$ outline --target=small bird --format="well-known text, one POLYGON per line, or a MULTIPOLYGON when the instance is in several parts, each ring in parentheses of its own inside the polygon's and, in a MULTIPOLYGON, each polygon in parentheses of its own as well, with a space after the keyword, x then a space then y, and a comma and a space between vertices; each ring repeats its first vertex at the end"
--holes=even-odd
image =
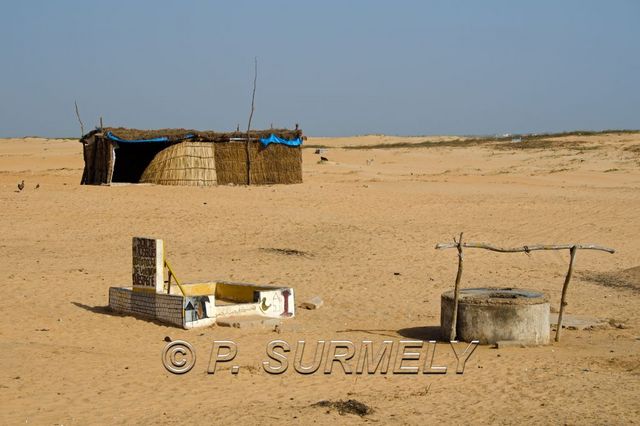
POLYGON ((22 191, 24 189, 25 185, 25 181, 23 179, 22 182, 17 185, 19 191, 22 191))
POLYGON ((35 189, 39 189, 40 186, 39 183, 38 183, 35 188, 35 189))
POLYGON ((327 158, 323 156, 322 157, 321 155, 320 160, 324 162, 329 161, 328 158, 327 158))

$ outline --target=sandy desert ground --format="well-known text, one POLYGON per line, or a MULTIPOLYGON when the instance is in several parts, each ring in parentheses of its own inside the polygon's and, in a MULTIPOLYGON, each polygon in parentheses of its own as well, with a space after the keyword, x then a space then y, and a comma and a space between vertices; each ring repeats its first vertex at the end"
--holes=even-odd
MULTIPOLYGON (((1 424, 202 424, 223 423, 281 424, 340 423, 422 424, 430 422, 475 423, 631 424, 640 422, 640 133, 556 137, 540 144, 457 144, 444 137, 431 146, 412 146, 426 139, 374 136, 347 138, 309 138, 307 145, 326 145, 329 162, 319 163, 313 148, 304 148, 304 184, 287 186, 198 188, 134 185, 104 187, 79 185, 83 165, 81 144, 74 140, 0 139, 0 253, 3 294, 0 301, 1 424), (579 251, 574 279, 569 290, 567 312, 611 320, 613 325, 593 330, 564 330, 561 342, 542 347, 494 349, 483 345, 474 353, 462 375, 347 375, 340 372, 302 376, 291 369, 277 377, 262 371, 266 342, 278 338, 293 344, 298 340, 370 340, 433 339, 439 322, 440 294, 452 287, 457 266, 455 251, 434 251, 436 242, 446 242, 463 230, 467 240, 491 242, 505 246, 537 243, 597 243, 618 249, 615 254, 579 251), (317 311, 302 310, 278 332, 214 327, 188 331, 111 313, 106 309, 109 286, 130 283, 132 235, 163 237, 173 267, 183 280, 222 279, 294 286, 298 302, 319 294, 325 305, 317 311), (165 371, 160 358, 166 337, 190 341, 199 357, 193 371, 179 376, 165 371), (240 373, 234 376, 224 365, 213 376, 206 373, 211 342, 215 339, 236 341, 240 373), (374 412, 362 417, 312 405, 321 400, 336 401, 354 399, 371 406, 374 412), (307 256, 288 256, 265 248, 302 250, 307 256), (24 178, 26 187, 20 193, 15 185, 24 178), (396 148, 370 147, 385 143, 396 148), (347 149, 368 144, 368 149, 347 149)), ((547 291, 556 309, 568 261, 568 252, 535 252, 531 256, 467 250, 463 286, 519 286, 547 291)), ((455 357, 443 348, 437 361, 454 369, 455 357)))

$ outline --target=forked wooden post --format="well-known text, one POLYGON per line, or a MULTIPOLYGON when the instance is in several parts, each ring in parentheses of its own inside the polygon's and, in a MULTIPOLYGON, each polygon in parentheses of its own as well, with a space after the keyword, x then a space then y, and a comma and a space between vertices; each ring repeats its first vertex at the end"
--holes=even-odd
POLYGON ((532 251, 541 250, 570 250, 570 262, 568 271, 563 285, 555 341, 558 342, 560 338, 560 331, 562 327, 564 308, 567 304, 566 299, 567 290, 572 276, 576 253, 580 249, 584 249, 604 251, 613 254, 615 250, 607 247, 591 244, 534 245, 511 248, 498 247, 487 243, 462 243, 462 232, 459 241, 452 243, 438 243, 434 249, 440 249, 457 248, 458 251, 459 263, 454 290, 454 306, 450 334, 451 340, 454 340, 457 323, 457 312, 459 292, 459 286, 461 278, 463 261, 463 248, 477 248, 504 253, 524 252, 528 254, 532 251))
POLYGON ((562 290, 561 301, 558 316, 556 333, 555 337, 555 341, 558 342, 560 338, 560 333, 561 333, 564 308, 566 305, 566 295, 569 283, 571 279, 573 271, 574 262, 577 251, 577 247, 573 246, 570 250, 570 259, 569 268, 566 275, 562 290))
MULTIPOLYGON (((457 320, 457 316, 459 296, 459 290, 460 284, 463 268, 463 241, 462 243, 463 234, 461 231, 457 244, 458 258, 458 269, 454 289, 454 293, 453 308, 450 331, 449 335, 450 341, 454 341, 456 338, 457 320)), ((455 237, 454 240, 455 243, 455 237)))

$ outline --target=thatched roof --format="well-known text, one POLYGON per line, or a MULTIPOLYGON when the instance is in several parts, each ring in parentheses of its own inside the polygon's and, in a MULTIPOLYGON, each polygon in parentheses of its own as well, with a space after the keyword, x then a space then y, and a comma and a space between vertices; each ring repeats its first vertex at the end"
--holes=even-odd
MULTIPOLYGON (((121 139, 130 140, 141 140, 165 137, 172 141, 179 141, 184 139, 189 135, 194 135, 193 141, 210 142, 227 142, 234 138, 246 138, 246 132, 225 132, 203 131, 184 129, 170 129, 144 130, 123 128, 107 127, 106 128, 93 130, 82 137, 80 141, 84 141, 90 137, 99 134, 105 134, 109 132, 121 139)), ((269 129, 267 130, 251 130, 250 134, 252 138, 267 138, 272 134, 281 138, 291 140, 302 137, 302 130, 276 129, 269 129)))

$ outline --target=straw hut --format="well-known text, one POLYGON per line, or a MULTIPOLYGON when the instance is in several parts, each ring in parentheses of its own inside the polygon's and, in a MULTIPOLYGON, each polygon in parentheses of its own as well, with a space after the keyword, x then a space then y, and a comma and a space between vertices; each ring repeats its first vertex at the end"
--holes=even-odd
POLYGON ((207 186, 217 184, 215 161, 214 144, 209 142, 197 142, 185 141, 170 146, 158 152, 144 170, 138 182, 171 185, 186 185, 207 186))
POLYGON ((218 184, 255 185, 270 184, 289 184, 302 182, 302 164, 301 145, 303 137, 300 130, 276 129, 250 132, 250 140, 243 132, 226 132, 198 131, 181 129, 142 130, 118 128, 103 128, 95 130, 81 137, 85 164, 81 183, 98 185, 118 182, 208 186, 218 184))

